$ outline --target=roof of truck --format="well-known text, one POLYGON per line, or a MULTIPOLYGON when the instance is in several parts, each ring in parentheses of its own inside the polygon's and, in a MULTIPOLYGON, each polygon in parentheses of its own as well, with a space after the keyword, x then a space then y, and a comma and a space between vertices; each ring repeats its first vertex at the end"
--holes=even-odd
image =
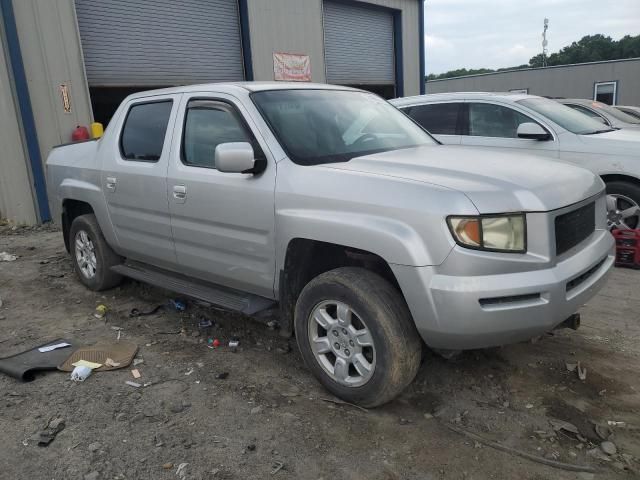
POLYGON ((357 91, 357 89, 344 86, 319 83, 297 82, 291 82, 261 81, 259 82, 231 82, 217 83, 197 84, 143 91, 132 94, 129 98, 138 98, 157 95, 212 91, 221 92, 229 92, 241 90, 247 92, 252 92, 272 90, 311 89, 336 90, 350 90, 357 91))

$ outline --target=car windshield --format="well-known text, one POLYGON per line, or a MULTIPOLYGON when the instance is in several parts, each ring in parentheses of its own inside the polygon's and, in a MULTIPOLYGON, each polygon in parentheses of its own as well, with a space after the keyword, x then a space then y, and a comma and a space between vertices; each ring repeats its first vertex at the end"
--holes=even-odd
POLYGON ((595 110, 600 110, 622 122, 633 124, 640 124, 640 119, 635 118, 632 116, 608 105, 604 103, 595 101, 591 105, 595 110))
POLYGON ((591 118, 585 114, 577 111, 565 105, 559 103, 553 100, 542 98, 527 98, 516 102, 536 112, 554 122, 563 128, 575 134, 591 134, 600 133, 613 130, 610 128, 604 127, 603 124, 591 118))
POLYGON ((252 98, 292 161, 305 165, 314 165, 323 163, 344 162, 356 157, 369 154, 436 143, 429 134, 398 110, 376 95, 357 91, 292 89, 256 92, 252 94, 252 98))

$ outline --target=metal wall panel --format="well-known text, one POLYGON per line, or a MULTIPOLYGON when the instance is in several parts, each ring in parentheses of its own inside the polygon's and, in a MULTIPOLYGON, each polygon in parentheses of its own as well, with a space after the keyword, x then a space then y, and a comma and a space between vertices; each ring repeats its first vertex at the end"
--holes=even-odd
POLYGON ((322 20, 322 0, 247 0, 254 75, 255 80, 269 81, 274 80, 273 53, 280 52, 309 55, 311 65, 312 81, 322 83, 326 82, 325 71, 322 20))
POLYGON ((529 94, 573 98, 593 98, 594 82, 618 81, 617 92, 617 105, 640 105, 640 59, 631 59, 605 62, 600 62, 517 71, 463 77, 432 81, 427 82, 427 93, 434 93, 464 91, 507 91, 517 89, 528 89, 529 94))
POLYGON ((8 59, 5 53, 2 31, 0 31, 0 143, 2 150, 0 157, 0 218, 7 219, 13 222, 31 224, 36 223, 37 216, 29 174, 27 153, 24 147, 18 112, 14 101, 8 59))
POLYGON ((324 1, 324 38, 327 79, 328 83, 345 84, 395 84, 394 38, 393 15, 381 9, 373 9, 355 4, 324 1))
POLYGON ((205 2, 196 0, 141 0, 134 2, 127 0, 76 0, 76 8, 89 86, 160 86, 223 81, 238 81, 244 78, 238 5, 236 0, 210 0, 205 2))

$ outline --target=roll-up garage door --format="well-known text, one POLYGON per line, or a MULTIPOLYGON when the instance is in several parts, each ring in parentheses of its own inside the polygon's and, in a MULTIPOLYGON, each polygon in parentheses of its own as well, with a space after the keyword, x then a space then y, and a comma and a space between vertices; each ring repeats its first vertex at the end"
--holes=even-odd
POLYGON ((182 0, 178 2, 171 0, 75 0, 76 9, 88 82, 93 87, 132 86, 161 86, 222 81, 236 81, 244 79, 240 28, 237 0, 182 0))
POLYGON ((324 0, 324 33, 327 80, 330 83, 351 85, 352 84, 395 84, 394 37, 394 27, 392 13, 383 10, 324 0))

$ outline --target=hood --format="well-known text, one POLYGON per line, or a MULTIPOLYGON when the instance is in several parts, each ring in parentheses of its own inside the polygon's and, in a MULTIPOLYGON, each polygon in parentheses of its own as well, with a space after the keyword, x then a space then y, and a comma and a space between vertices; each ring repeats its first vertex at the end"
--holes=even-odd
POLYGON ((592 135, 576 135, 584 146, 583 151, 591 153, 601 153, 609 155, 630 155, 640 158, 640 129, 629 129, 626 128, 592 135))
POLYGON ((324 167, 407 179, 437 185, 462 192, 472 201, 480 213, 498 213, 524 211, 549 211, 575 203, 600 193, 604 187, 602 180, 588 170, 535 156, 489 149, 457 146, 430 145, 421 147, 397 150, 354 158, 348 162, 324 165, 324 167))

